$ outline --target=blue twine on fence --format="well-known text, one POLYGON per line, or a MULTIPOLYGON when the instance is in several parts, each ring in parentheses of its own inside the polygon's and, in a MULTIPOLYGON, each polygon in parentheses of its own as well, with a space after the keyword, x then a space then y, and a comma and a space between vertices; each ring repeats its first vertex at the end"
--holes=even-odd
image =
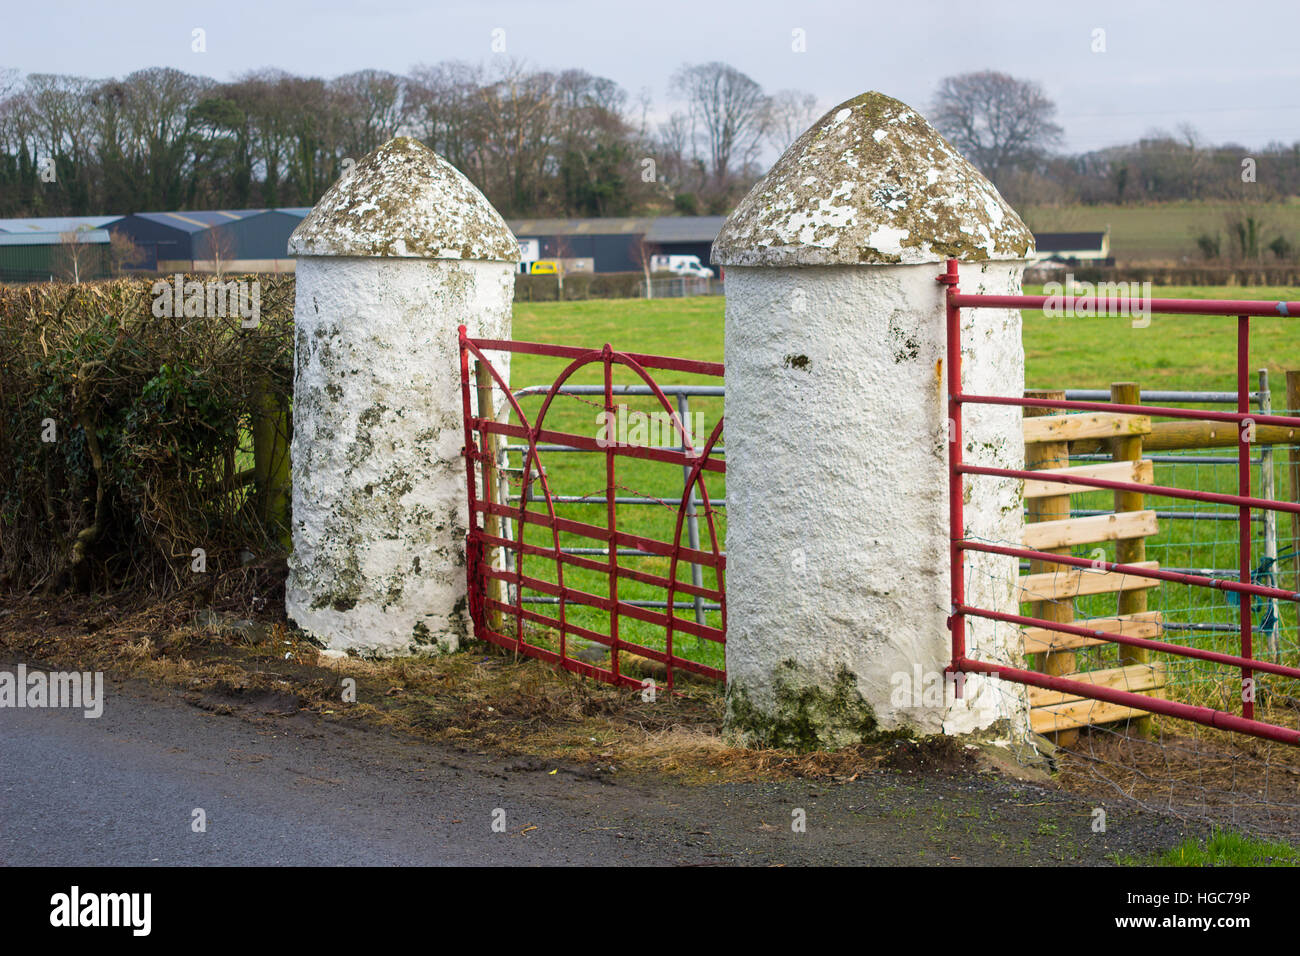
MULTIPOLYGON (((1279 554, 1274 558, 1264 557, 1251 574, 1251 581, 1255 584, 1266 584, 1272 581, 1274 573, 1274 567, 1284 562, 1294 560, 1300 556, 1295 549, 1290 549, 1279 554)), ((1271 632, 1276 626, 1278 621, 1273 602, 1256 595, 1252 599, 1252 611, 1263 612, 1253 630, 1266 633, 1271 632)), ((1236 592, 1228 591, 1226 595, 1228 604, 1232 606, 1239 606, 1240 598, 1236 592)))

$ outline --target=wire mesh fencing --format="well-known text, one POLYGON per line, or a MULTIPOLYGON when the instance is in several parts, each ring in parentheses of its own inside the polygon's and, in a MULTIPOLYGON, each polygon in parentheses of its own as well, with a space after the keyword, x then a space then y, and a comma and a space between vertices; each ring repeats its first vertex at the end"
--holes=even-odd
MULTIPOLYGON (((961 380, 962 308, 1056 309, 1051 296, 970 295, 959 292, 956 261, 938 279, 947 286, 950 443, 949 469, 952 518, 953 672, 993 674, 998 692, 1013 696, 1030 714, 1022 754, 1050 753, 1067 785, 1125 796, 1154 809, 1262 830, 1300 831, 1300 665, 1296 644, 1294 553, 1280 529, 1300 516, 1296 471, 1288 466, 1289 499, 1278 459, 1292 460, 1300 419, 1273 410, 1266 374, 1249 393, 1250 318, 1293 315, 1290 302, 1145 299, 1142 313, 1235 317, 1237 390, 1231 394, 1141 393, 1131 382, 1112 386, 1109 392, 1035 393, 1018 396, 966 393, 961 380), (1017 470, 963 462, 962 407, 968 404, 1020 407, 1025 415, 1026 466, 1017 470), (1023 478, 1028 506, 1023 541, 984 541, 970 537, 963 520, 964 481, 976 497, 982 480, 1023 478), (1021 558, 1018 614, 967 605, 964 595, 976 570, 962 560, 967 551, 1021 558), (996 624, 995 638, 976 660, 965 648, 967 618, 996 624)), ((1083 315, 1129 314, 1133 303, 1089 301, 1083 315)))

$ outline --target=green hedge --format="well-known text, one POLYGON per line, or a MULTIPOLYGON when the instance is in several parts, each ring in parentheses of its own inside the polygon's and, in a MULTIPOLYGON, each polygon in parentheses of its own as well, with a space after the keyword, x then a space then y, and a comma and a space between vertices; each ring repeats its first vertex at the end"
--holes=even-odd
MULTIPOLYGON (((643 274, 638 272, 616 273, 577 274, 567 276, 564 281, 564 301, 613 298, 638 298, 638 284, 644 280, 643 274)), ((558 301, 558 281, 555 275, 528 275, 520 273, 516 276, 515 291, 515 301, 526 302, 558 301)))
POLYGON ((13 588, 146 588, 165 593, 208 586, 220 574, 280 552, 287 530, 282 481, 276 486, 268 476, 287 476, 288 409, 293 378, 293 277, 225 277, 260 283, 260 319, 252 329, 239 317, 158 317, 153 279, 134 278, 79 285, 0 286, 0 584, 13 588), (206 575, 195 572, 195 548, 204 551, 206 575), (260 471, 254 468, 254 434, 260 443, 260 471))
MULTIPOLYGON (((154 311, 156 277, 133 277, 91 283, 0 286, 0 589, 141 589, 164 594, 195 588, 211 590, 220 575, 285 554, 288 532, 287 502, 289 407, 293 390, 293 276, 226 276, 225 281, 258 281, 261 294, 260 320, 255 328, 243 328, 240 317, 159 317, 154 311), (207 572, 193 571, 195 548, 203 550, 207 572)), ((565 282, 565 300, 635 296, 641 273, 571 275, 565 282)), ((557 283, 553 276, 519 276, 516 281, 517 301, 555 301, 557 283)), ((212 276, 191 276, 186 279, 207 284, 212 276)))

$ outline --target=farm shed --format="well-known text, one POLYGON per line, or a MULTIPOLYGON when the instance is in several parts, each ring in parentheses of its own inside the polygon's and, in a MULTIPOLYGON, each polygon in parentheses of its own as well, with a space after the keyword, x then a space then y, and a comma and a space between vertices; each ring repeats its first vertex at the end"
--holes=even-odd
POLYGON ((110 237, 108 230, 83 228, 79 230, 0 232, 0 282, 36 282, 77 279, 81 281, 104 278, 111 274, 110 237))
POLYGON ((0 233, 60 233, 104 229, 124 217, 118 216, 71 216, 67 217, 45 217, 0 219, 0 233))
POLYGON ((726 218, 722 216, 699 216, 695 217, 664 217, 655 219, 646 237, 646 241, 656 247, 659 253, 667 255, 696 255, 704 265, 709 262, 713 244, 726 218))
POLYGON ((181 271, 214 272, 219 262, 226 271, 261 272, 293 271, 293 263, 286 255, 288 238, 302 219, 304 211, 289 209, 261 210, 240 210, 137 213, 119 220, 112 229, 129 237, 145 252, 138 268, 162 272, 181 271))
POLYGON ((1084 263, 1095 265, 1113 265, 1114 261, 1110 254, 1110 239, 1108 230, 1103 232, 1034 233, 1036 251, 1030 259, 1031 266, 1051 262, 1073 265, 1084 263))
POLYGON ((634 250, 637 242, 649 229, 653 220, 646 218, 612 218, 562 219, 557 218, 514 220, 507 223, 517 240, 534 239, 538 244, 538 258, 594 258, 596 272, 627 272, 641 269, 634 250))
POLYGON ((538 244, 538 259, 589 257, 595 259, 595 272, 621 272, 640 271, 642 267, 636 245, 643 239, 660 254, 697 255, 702 263, 707 262, 713 242, 724 220, 722 216, 547 219, 511 220, 508 225, 519 240, 535 240, 538 244))

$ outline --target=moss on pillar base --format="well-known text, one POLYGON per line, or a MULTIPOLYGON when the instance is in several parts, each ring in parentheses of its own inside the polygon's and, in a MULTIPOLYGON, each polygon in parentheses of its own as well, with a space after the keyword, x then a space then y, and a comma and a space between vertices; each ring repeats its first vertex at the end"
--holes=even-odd
POLYGON ((874 711, 858 691, 856 675, 842 665, 830 684, 806 672, 795 660, 785 660, 773 676, 770 706, 757 706, 745 686, 734 683, 728 684, 726 729, 741 745, 790 748, 801 751, 838 748, 862 742, 900 736, 898 731, 879 732, 874 711))

